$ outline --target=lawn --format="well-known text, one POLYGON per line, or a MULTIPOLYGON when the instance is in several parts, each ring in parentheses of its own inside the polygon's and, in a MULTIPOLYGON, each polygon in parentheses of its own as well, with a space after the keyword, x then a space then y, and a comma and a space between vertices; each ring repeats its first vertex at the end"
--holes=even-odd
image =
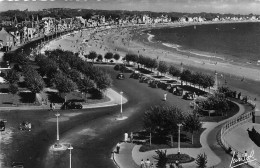
POLYGON ((19 88, 20 92, 19 93, 14 95, 9 93, 9 85, 5 83, 0 85, 0 106, 9 106, 26 105, 39 105, 39 102, 37 101, 35 101, 35 94, 28 92, 23 92, 24 89, 23 88, 19 88))
MULTIPOLYGON (((178 134, 176 133, 173 138, 173 145, 171 148, 171 144, 170 137, 162 138, 152 138, 152 143, 150 147, 149 141, 149 137, 148 135, 144 136, 145 132, 144 134, 140 136, 147 140, 141 147, 139 150, 140 152, 144 152, 152 150, 162 149, 173 148, 177 148, 178 146, 178 134)), ((200 140, 200 136, 205 129, 202 129, 198 132, 194 133, 193 138, 193 144, 191 144, 191 134, 182 130, 181 131, 180 142, 181 140, 180 146, 183 148, 199 148, 201 147, 200 140)), ((137 139, 139 137, 134 137, 135 140, 135 138, 137 139)))

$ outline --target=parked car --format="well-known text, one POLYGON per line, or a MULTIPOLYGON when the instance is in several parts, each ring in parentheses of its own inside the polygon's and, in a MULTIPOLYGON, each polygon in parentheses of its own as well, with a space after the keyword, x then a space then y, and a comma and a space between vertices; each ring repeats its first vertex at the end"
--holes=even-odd
POLYGON ((125 77, 123 73, 119 73, 117 76, 117 79, 125 79, 125 77))
POLYGON ((173 94, 178 96, 182 96, 183 94, 183 89, 179 87, 177 87, 173 89, 173 94))
POLYGON ((27 122, 24 121, 20 124, 19 129, 20 130, 32 131, 31 130, 32 126, 31 128, 31 123, 26 121, 27 122))
POLYGON ((7 121, 1 120, 0 123, 0 131, 5 131, 5 122, 7 121))
POLYGON ((189 100, 193 100, 194 98, 194 94, 191 92, 187 92, 183 95, 183 99, 189 100))
POLYGON ((73 102, 69 101, 70 102, 66 102, 62 105, 62 109, 82 109, 83 108, 82 104, 77 102, 73 102))
POLYGON ((12 162, 12 165, 11 163, 12 168, 24 168, 24 164, 21 162, 12 162))

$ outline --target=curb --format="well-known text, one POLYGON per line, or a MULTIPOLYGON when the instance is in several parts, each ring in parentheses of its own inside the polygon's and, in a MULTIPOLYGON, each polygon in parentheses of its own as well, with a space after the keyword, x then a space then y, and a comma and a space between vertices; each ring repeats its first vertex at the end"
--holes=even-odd
POLYGON ((120 167, 116 161, 115 158, 115 154, 114 150, 115 152, 115 148, 114 146, 112 153, 112 158, 111 158, 116 166, 118 167, 116 168, 120 168, 120 167))

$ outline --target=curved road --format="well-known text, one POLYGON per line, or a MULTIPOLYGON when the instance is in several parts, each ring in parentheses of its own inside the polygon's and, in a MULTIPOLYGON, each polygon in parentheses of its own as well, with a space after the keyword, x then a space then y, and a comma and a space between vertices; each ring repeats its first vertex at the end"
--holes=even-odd
MULTIPOLYGON (((60 141, 66 143, 71 143, 74 148, 72 151, 72 167, 79 168, 114 168, 116 167, 111 159, 111 152, 116 143, 123 139, 123 135, 125 132, 136 131, 142 127, 142 116, 146 109, 153 105, 165 104, 170 105, 174 104, 185 111, 189 110, 189 102, 169 93, 168 92, 167 101, 162 101, 163 95, 165 91, 148 87, 146 83, 141 83, 137 80, 129 78, 130 74, 126 74, 126 80, 116 80, 115 77, 118 73, 111 69, 108 65, 107 70, 111 75, 114 80, 114 89, 118 91, 123 91, 126 98, 129 99, 127 103, 123 105, 123 114, 129 118, 121 122, 114 119, 120 114, 120 106, 110 107, 95 109, 91 109, 76 111, 60 111, 62 116, 68 116, 60 124, 60 141)), ((53 112, 44 110, 38 111, 19 111, 8 113, 1 113, 1 115, 8 119, 8 123, 14 127, 16 123, 12 122, 12 120, 31 121, 34 127, 32 132, 23 132, 15 131, 13 138, 15 140, 12 144, 8 146, 11 152, 7 158, 6 166, 10 164, 11 161, 23 161, 26 168, 62 168, 69 167, 69 151, 54 152, 49 151, 49 147, 55 142, 56 136, 56 126, 54 114, 53 112), (48 122, 52 120, 55 122, 48 122)))

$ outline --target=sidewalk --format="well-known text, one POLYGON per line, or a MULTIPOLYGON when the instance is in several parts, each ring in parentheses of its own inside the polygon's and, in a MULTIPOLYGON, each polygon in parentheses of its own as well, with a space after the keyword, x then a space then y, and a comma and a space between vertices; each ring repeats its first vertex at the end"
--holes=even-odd
POLYGON ((133 153, 132 155, 132 150, 135 146, 135 145, 131 143, 127 143, 123 142, 120 145, 120 149, 119 154, 115 153, 116 150, 114 149, 112 156, 113 161, 114 161, 118 168, 137 168, 139 167, 134 161, 131 157, 135 155, 133 153))
MULTIPOLYGON (((245 110, 243 106, 237 103, 240 109, 238 113, 232 117, 219 122, 218 123, 214 122, 204 122, 203 127, 207 129, 201 134, 200 140, 202 147, 200 148, 181 148, 181 153, 186 153, 195 158, 196 158, 198 154, 206 152, 205 153, 208 159, 207 167, 213 167, 211 166, 222 167, 227 167, 230 163, 230 156, 227 154, 225 152, 219 144, 218 144, 216 136, 222 125, 229 120, 233 118, 237 117, 245 112, 245 110)), ((156 156, 155 150, 144 152, 139 152, 141 145, 136 145, 128 143, 122 143, 120 146, 120 154, 114 154, 114 159, 117 164, 120 168, 128 168, 132 167, 134 161, 135 165, 140 165, 141 158, 145 160, 148 158, 152 163, 156 164, 155 160, 152 156, 156 156)), ((196 167, 195 161, 181 165, 185 168, 192 168, 196 167)), ((167 150, 167 154, 173 154, 178 152, 178 148, 171 148, 167 150)))
MULTIPOLYGON (((110 87, 105 93, 105 94, 110 100, 106 102, 99 103, 93 104, 87 104, 83 105, 83 109, 94 108, 106 107, 119 105, 121 102, 121 95, 112 89, 110 87)), ((45 104, 44 105, 36 106, 18 106, 4 107, 0 107, 0 111, 3 110, 3 111, 18 110, 37 110, 46 109, 50 109, 50 106, 45 104)), ((62 104, 56 104, 55 107, 56 109, 60 109, 61 105, 62 104)), ((127 102, 127 99, 123 97, 122 102, 123 104, 127 102)))
POLYGON ((249 155, 253 150, 254 152, 254 158, 257 160, 249 164, 252 166, 256 168, 259 168, 260 162, 260 150, 258 150, 259 148, 250 138, 248 134, 247 129, 251 130, 253 126, 255 128, 258 133, 260 129, 260 125, 255 123, 249 122, 247 122, 233 129, 225 135, 225 139, 228 143, 233 145, 231 146, 240 152, 243 153, 246 151, 247 151, 249 155))

